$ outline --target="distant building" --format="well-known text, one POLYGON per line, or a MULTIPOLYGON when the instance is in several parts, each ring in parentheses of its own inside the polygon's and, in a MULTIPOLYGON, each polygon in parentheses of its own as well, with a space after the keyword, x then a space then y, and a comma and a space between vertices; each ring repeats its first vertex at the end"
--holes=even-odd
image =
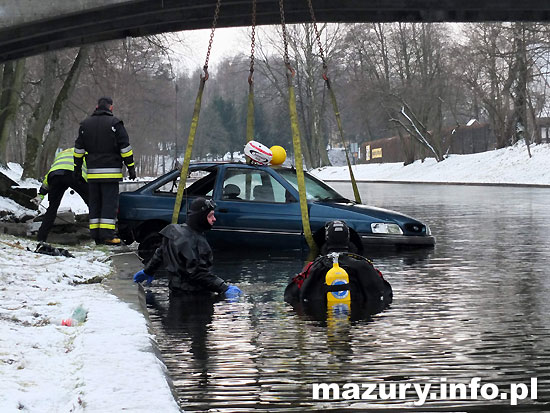
MULTIPOLYGON (((408 135, 395 136, 362 143, 361 145, 359 163, 382 163, 401 162, 410 163, 416 160, 431 156, 427 149, 408 135)), ((468 154, 482 152, 496 148, 496 141, 493 133, 488 124, 482 124, 476 121, 469 126, 461 126, 458 128, 449 128, 444 131, 444 136, 442 140, 442 152, 454 154, 468 154)), ((550 121, 547 126, 550 130, 550 121)))
POLYGON ((541 138, 541 142, 546 143, 550 143, 550 118, 548 117, 540 117, 542 118, 538 118, 537 122, 539 129, 541 138))

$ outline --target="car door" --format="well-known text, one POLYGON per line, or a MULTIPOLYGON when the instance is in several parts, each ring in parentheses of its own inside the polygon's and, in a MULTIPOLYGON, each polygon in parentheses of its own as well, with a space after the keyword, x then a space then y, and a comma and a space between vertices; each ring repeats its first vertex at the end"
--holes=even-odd
POLYGON ((221 249, 225 245, 246 245, 263 248, 271 247, 294 249, 300 248, 302 230, 299 203, 287 190, 284 185, 273 176, 273 172, 267 168, 257 168, 245 166, 226 167, 223 173, 222 180, 216 187, 215 200, 217 204, 216 213, 216 223, 208 238, 214 246, 221 249))

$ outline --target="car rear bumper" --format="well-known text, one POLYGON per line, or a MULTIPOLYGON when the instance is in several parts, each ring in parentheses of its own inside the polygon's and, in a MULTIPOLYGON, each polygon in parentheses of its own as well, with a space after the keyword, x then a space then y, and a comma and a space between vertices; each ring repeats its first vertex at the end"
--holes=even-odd
POLYGON ((435 245, 435 237, 431 236, 419 236, 397 235, 386 235, 364 234, 360 234, 360 237, 364 245, 377 245, 384 246, 388 245, 411 246, 422 246, 431 247, 435 245))

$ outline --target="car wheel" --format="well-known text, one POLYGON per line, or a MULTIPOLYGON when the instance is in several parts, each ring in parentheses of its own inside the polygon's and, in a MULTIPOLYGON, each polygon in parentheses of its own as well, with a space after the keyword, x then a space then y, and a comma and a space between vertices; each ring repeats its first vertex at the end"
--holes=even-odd
POLYGON ((144 264, 148 263, 148 262, 152 257, 155 251, 161 244, 162 237, 157 231, 148 235, 139 243, 138 250, 138 255, 142 260, 144 264))

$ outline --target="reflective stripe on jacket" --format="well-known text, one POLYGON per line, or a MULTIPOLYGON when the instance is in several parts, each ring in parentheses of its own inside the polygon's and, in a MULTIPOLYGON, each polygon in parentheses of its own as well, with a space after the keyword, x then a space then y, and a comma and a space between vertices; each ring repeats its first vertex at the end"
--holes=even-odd
MULTIPOLYGON (((49 189, 48 178, 54 175, 63 173, 66 171, 74 172, 74 148, 70 148, 60 152, 56 155, 52 164, 48 172, 45 176, 41 187, 39 191, 40 195, 44 195, 48 193, 49 189)), ((88 178, 88 173, 87 169, 86 162, 83 162, 82 169, 82 177, 86 182, 88 178)))
POLYGON ((98 182, 104 182, 121 181, 123 177, 122 170, 123 161, 128 168, 134 167, 133 152, 129 142, 129 138, 122 121, 114 116, 109 110, 97 109, 93 114, 82 122, 79 129, 79 134, 75 142, 74 162, 78 168, 84 158, 88 164, 88 179, 98 182))

